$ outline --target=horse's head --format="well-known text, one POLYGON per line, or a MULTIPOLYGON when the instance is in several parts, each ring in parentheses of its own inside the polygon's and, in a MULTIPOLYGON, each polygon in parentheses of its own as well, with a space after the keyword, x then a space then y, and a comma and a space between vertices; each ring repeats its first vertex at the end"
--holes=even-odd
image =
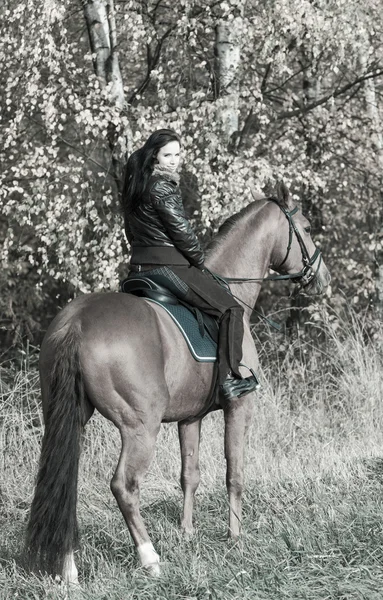
POLYGON ((320 250, 316 247, 311 237, 310 223, 303 215, 298 207, 293 204, 290 197, 289 190, 282 182, 277 188, 277 197, 273 199, 280 209, 283 235, 279 235, 272 257, 272 268, 279 273, 289 275, 293 282, 300 285, 300 290, 309 295, 322 294, 330 283, 331 277, 322 257, 320 250), (296 274, 295 278, 290 276, 296 274))

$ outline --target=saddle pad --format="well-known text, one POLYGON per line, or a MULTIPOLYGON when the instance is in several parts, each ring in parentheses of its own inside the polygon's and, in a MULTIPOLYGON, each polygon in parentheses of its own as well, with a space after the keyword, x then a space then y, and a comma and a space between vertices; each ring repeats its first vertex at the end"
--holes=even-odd
POLYGON ((203 338, 200 332, 197 320, 191 311, 180 304, 169 304, 148 298, 144 299, 163 307, 177 325, 183 335, 191 353, 194 359, 200 362, 215 362, 217 355, 217 345, 206 330, 203 338))

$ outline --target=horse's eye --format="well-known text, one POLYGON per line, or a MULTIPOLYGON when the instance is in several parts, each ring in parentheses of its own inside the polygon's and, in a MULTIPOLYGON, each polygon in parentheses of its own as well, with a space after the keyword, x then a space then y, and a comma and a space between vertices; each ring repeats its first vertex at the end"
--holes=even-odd
POLYGON ((311 230, 311 226, 309 224, 308 226, 304 228, 304 231, 309 234, 310 234, 311 230))

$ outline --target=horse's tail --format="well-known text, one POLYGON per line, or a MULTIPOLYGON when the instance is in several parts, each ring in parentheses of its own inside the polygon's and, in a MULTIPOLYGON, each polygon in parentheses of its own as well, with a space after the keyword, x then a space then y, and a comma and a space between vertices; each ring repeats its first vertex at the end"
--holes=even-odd
POLYGON ((49 352, 53 354, 53 361, 50 373, 45 426, 34 498, 32 503, 27 532, 26 546, 30 567, 54 574, 61 574, 65 557, 71 552, 78 542, 78 530, 76 513, 78 473, 82 429, 83 425, 84 387, 79 358, 80 336, 81 330, 80 323, 70 319, 65 325, 49 336, 48 342, 49 352))

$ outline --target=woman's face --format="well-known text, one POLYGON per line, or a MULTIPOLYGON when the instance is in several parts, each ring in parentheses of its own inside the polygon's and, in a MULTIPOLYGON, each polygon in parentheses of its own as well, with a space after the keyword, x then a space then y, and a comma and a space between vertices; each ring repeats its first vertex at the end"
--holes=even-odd
POLYGON ((172 170, 176 171, 179 165, 180 159, 180 145, 178 141, 169 142, 159 150, 156 157, 160 166, 172 170))

